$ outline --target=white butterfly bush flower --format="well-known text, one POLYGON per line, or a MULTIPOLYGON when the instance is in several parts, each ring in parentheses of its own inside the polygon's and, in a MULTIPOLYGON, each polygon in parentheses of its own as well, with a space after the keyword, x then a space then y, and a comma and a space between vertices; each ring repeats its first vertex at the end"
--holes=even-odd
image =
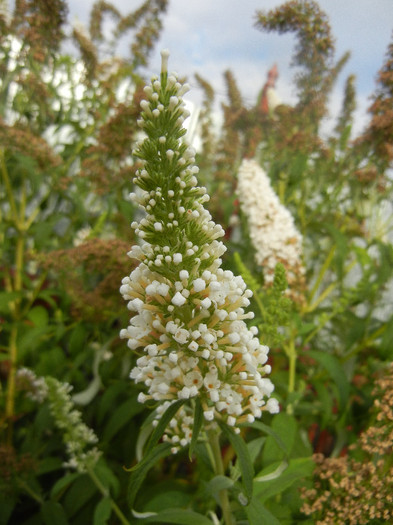
POLYGON ((73 388, 70 384, 59 381, 52 377, 39 377, 30 369, 24 367, 19 369, 16 376, 18 389, 25 391, 28 398, 38 403, 42 403, 48 399, 51 414, 54 418, 55 424, 62 432, 68 456, 68 461, 64 463, 64 467, 76 469, 79 472, 85 472, 90 468, 94 467, 101 454, 97 448, 91 446, 99 441, 94 432, 82 420, 82 416, 80 412, 74 408, 74 404, 70 394, 73 388))
POLYGON ((70 468, 75 469, 79 472, 85 472, 96 464, 100 456, 100 451, 95 447, 91 446, 99 441, 95 433, 82 420, 81 413, 75 409, 70 394, 72 386, 67 383, 63 383, 52 377, 46 377, 45 380, 50 409, 56 425, 63 432, 63 438, 69 458, 64 466, 70 468))
POLYGON ((176 74, 167 74, 167 52, 162 52, 162 70, 160 79, 153 77, 150 85, 145 87, 147 100, 142 101, 142 117, 139 123, 146 136, 134 153, 141 163, 133 182, 142 190, 129 196, 146 213, 140 222, 133 222, 132 226, 142 243, 132 247, 129 256, 140 261, 139 266, 123 279, 120 291, 133 315, 127 328, 121 330, 120 336, 127 340, 128 347, 139 355, 130 377, 147 388, 139 396, 139 402, 154 401, 159 403, 156 414, 156 422, 170 405, 179 399, 190 400, 181 407, 168 426, 164 438, 173 443, 174 452, 191 441, 193 421, 192 400, 198 397, 202 406, 206 425, 215 426, 218 420, 238 429, 237 425, 260 417, 263 411, 278 412, 278 401, 270 397, 274 387, 267 375, 272 368, 267 364, 269 348, 259 343, 256 327, 248 328, 244 320, 253 318, 253 313, 246 313, 251 294, 241 277, 221 268, 221 257, 227 249, 219 239, 225 234, 222 227, 214 223, 210 214, 203 206, 209 199, 205 187, 197 187, 195 151, 181 140, 185 132, 182 124, 188 115, 182 97, 189 87, 179 82, 176 74))
MULTIPOLYGON (((282 204, 273 189, 267 175, 258 163, 252 159, 243 159, 238 172, 238 182, 237 191, 242 211, 247 216, 251 241, 255 249, 255 259, 258 265, 262 266, 266 285, 273 283, 275 266, 279 262, 284 265, 289 286, 294 288, 302 286, 305 271, 302 262, 302 237, 295 225, 293 217, 287 208, 282 204)), ((296 289, 295 294, 294 298, 296 301, 296 289)))
POLYGON ((43 403, 47 397, 48 393, 48 389, 44 377, 37 377, 35 373, 31 369, 24 367, 22 367, 17 370, 16 375, 16 380, 18 389, 26 392, 26 396, 33 401, 39 403, 43 403))

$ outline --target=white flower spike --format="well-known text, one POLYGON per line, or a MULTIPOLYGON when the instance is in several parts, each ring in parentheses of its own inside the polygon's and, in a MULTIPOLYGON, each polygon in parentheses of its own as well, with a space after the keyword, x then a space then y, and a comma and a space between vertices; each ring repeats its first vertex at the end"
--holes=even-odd
POLYGON ((303 300, 302 290, 305 271, 302 262, 302 237, 296 228, 293 217, 287 208, 282 205, 278 197, 271 186, 270 180, 259 164, 254 159, 243 159, 238 172, 238 183, 237 190, 242 210, 248 221, 251 241, 255 249, 255 259, 258 265, 262 266, 266 285, 273 284, 275 267, 279 262, 283 264, 286 270, 286 276, 290 289, 290 294, 293 300, 299 302, 303 300))
MULTIPOLYGON (((264 377, 271 367, 266 366, 269 349, 258 341, 256 327, 248 329, 245 320, 253 317, 253 313, 245 313, 251 294, 241 277, 221 268, 221 257, 227 249, 219 239, 224 235, 223 229, 215 223, 203 204, 209 200, 205 188, 197 186, 195 159, 195 151, 181 140, 186 131, 181 125, 187 115, 182 97, 188 87, 178 83, 177 74, 167 74, 167 52, 163 52, 161 78, 153 77, 151 85, 144 89, 148 99, 141 104, 142 110, 141 126, 147 136, 134 152, 141 164, 133 181, 141 190, 130 195, 146 213, 141 222, 131 224, 141 241, 141 246, 130 251, 129 255, 141 263, 129 276, 123 279, 120 291, 134 315, 127 329, 121 330, 121 337, 127 339, 129 348, 137 352, 139 357, 130 377, 147 388, 145 393, 139 395, 139 402, 158 401, 157 420, 171 404, 180 399, 190 400, 199 397, 207 427, 214 428, 219 420, 237 429, 240 423, 249 422, 261 416, 263 409, 275 413, 279 404, 267 402, 274 388, 270 380, 264 377)), ((193 418, 191 403, 187 401, 168 425, 164 438, 172 443, 174 452, 191 441, 193 418)))

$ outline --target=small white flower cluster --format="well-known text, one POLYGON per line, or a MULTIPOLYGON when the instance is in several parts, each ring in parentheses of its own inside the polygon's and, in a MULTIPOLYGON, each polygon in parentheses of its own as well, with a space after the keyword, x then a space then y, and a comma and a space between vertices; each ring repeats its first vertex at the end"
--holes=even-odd
POLYGON ((304 268, 302 262, 302 237, 296 228, 293 217, 287 208, 282 205, 278 197, 272 188, 269 178, 257 162, 252 159, 243 159, 238 172, 238 183, 237 190, 242 210, 248 220, 251 241, 255 249, 255 257, 257 264, 262 266, 265 280, 268 285, 273 282, 275 266, 279 262, 283 264, 286 270, 289 287, 295 287, 304 280, 304 268))
MULTIPOLYGON (((142 220, 131 225, 142 242, 142 246, 133 246, 128 255, 140 261, 139 266, 127 277, 123 279, 120 291, 134 314, 127 329, 121 330, 121 337, 127 340, 128 347, 140 354, 135 367, 131 373, 131 378, 147 386, 147 393, 140 393, 139 401, 162 401, 157 410, 157 420, 170 404, 180 399, 191 400, 199 396, 207 425, 216 425, 215 420, 221 420, 234 427, 240 423, 259 418, 264 410, 274 413, 278 411, 278 401, 269 398, 274 388, 270 380, 263 377, 271 371, 267 362, 268 348, 260 344, 255 326, 249 330, 243 320, 252 318, 254 314, 245 312, 251 294, 241 277, 235 277, 232 272, 221 268, 221 255, 227 250, 219 239, 224 235, 223 228, 215 224, 203 204, 209 200, 205 189, 197 186, 194 151, 180 140, 185 131, 182 125, 186 114, 181 96, 187 89, 178 82, 176 74, 168 75, 166 71, 167 56, 164 52, 161 79, 153 78, 151 86, 145 88, 148 99, 140 104, 143 110, 140 124, 147 136, 135 153, 143 162, 133 181, 143 192, 129 196, 146 214, 142 220)), ((173 452, 191 441, 193 420, 191 407, 186 404, 180 409, 167 428, 164 438, 173 442, 173 452)))
POLYGON ((94 432, 83 423, 80 412, 75 409, 70 394, 72 386, 67 383, 63 383, 52 377, 47 377, 45 380, 47 387, 47 395, 49 400, 51 413, 54 418, 56 426, 63 432, 63 438, 69 459, 63 466, 75 469, 80 472, 84 472, 95 465, 101 455, 98 449, 94 447, 86 451, 85 449, 96 443, 98 439, 94 432))
POLYGON ((43 403, 47 397, 48 389, 44 378, 35 376, 37 375, 29 368, 21 367, 16 372, 16 382, 18 390, 22 390, 26 392, 26 396, 33 401, 39 403, 43 403))

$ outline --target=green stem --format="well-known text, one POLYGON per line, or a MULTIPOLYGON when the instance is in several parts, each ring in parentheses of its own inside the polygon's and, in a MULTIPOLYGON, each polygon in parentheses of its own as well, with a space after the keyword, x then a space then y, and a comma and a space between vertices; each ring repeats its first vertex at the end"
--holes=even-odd
POLYGON ((280 201, 284 206, 285 204, 285 200, 286 182, 282 179, 280 179, 278 183, 278 192, 280 201))
POLYGON ((360 341, 355 347, 355 348, 345 355, 344 361, 347 361, 356 355, 360 351, 365 348, 371 347, 374 341, 384 333, 387 328, 387 324, 384 324, 381 326, 371 334, 360 341))
MULTIPOLYGON (((295 391, 296 367, 297 358, 297 354, 293 337, 284 348, 289 360, 289 366, 288 389, 288 395, 295 391)), ((293 409, 292 405, 288 405, 287 409, 288 413, 293 413, 293 409)))
MULTIPOLYGON (((207 433, 213 457, 214 463, 213 467, 215 471, 216 475, 220 475, 225 476, 225 471, 224 466, 222 458, 221 449, 219 441, 219 434, 217 430, 211 430, 207 433)), ((225 525, 235 525, 235 520, 231 512, 229 499, 227 490, 224 489, 219 492, 219 496, 220 504, 222 511, 225 525)))
POLYGON ((8 200, 9 200, 11 215, 16 223, 18 220, 18 216, 17 209, 12 188, 9 177, 4 157, 4 150, 0 149, 0 160, 2 177, 4 181, 5 186, 8 200))
POLYGON ((17 325, 15 321, 11 328, 9 347, 9 360, 10 364, 9 375, 7 384, 6 405, 5 409, 6 421, 8 422, 7 435, 7 441, 10 447, 12 443, 13 429, 14 410, 15 394, 15 390, 16 384, 15 379, 17 356, 17 325))
POLYGON ((337 286, 338 284, 337 282, 333 282, 324 290, 312 304, 306 307, 305 313, 309 313, 316 309, 316 308, 337 286))
POLYGON ((261 313, 262 317, 264 317, 265 313, 265 309, 257 291, 253 290, 252 290, 254 294, 253 296, 256 301, 261 313))
MULTIPOLYGON (((12 443, 15 400, 15 389, 16 385, 15 380, 16 371, 18 356, 17 342, 20 298, 16 298, 12 305, 11 311, 12 311, 14 319, 11 329, 9 348, 9 373, 7 385, 6 408, 6 417, 8 421, 7 440, 10 445, 12 443)), ((17 239, 15 262, 14 292, 20 292, 22 289, 22 279, 24 247, 24 237, 20 235, 17 239)))
POLYGON ((23 318, 28 313, 33 304, 36 300, 40 292, 41 292, 42 286, 47 276, 47 271, 44 271, 36 283, 35 287, 34 288, 29 296, 22 309, 21 308, 20 317, 23 318))
POLYGON ((41 496, 28 486, 26 482, 21 479, 18 479, 17 481, 19 485, 25 492, 31 496, 31 498, 41 505, 45 502, 44 501, 41 496))
POLYGON ((309 302, 310 304, 312 300, 319 287, 326 272, 329 267, 334 255, 336 248, 334 245, 331 248, 329 253, 321 269, 312 289, 309 296, 309 302))
POLYGON ((121 510, 115 502, 110 496, 109 492, 101 482, 97 476, 92 468, 88 468, 87 472, 94 483, 98 489, 105 498, 110 498, 112 508, 115 513, 123 525, 130 525, 130 523, 124 515, 121 510))

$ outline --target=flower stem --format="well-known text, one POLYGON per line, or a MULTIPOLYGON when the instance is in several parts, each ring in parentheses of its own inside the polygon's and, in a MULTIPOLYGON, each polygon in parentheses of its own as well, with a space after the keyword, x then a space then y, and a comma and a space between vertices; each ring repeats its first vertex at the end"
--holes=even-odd
MULTIPOLYGON (((288 395, 294 392, 295 388, 296 370, 297 354, 294 342, 294 339, 291 339, 288 344, 284 348, 289 360, 289 367, 288 390, 288 395)), ((287 406, 287 410, 288 414, 293 414, 293 407, 292 403, 287 406)))
POLYGON ((14 409, 15 387, 15 377, 17 357, 17 325, 15 321, 12 325, 11 329, 9 347, 9 361, 10 365, 9 372, 7 389, 5 413, 8 424, 7 431, 7 441, 10 446, 12 443, 13 429, 14 409))
POLYGON ((101 482, 97 476, 92 468, 88 468, 87 472, 90 477, 98 489, 105 498, 110 498, 111 506, 113 510, 123 525, 130 525, 130 523, 124 515, 121 510, 115 502, 110 496, 109 492, 101 482))
MULTIPOLYGON (((335 245, 334 244, 331 248, 329 253, 325 261, 320 270, 319 274, 309 295, 309 304, 311 305, 312 300, 318 289, 322 281, 324 276, 330 265, 334 256, 336 249, 335 245)), ((308 306, 306 311, 310 311, 308 306)))
MULTIPOLYGON (((219 434, 217 430, 209 430, 208 433, 209 444, 210 444, 213 455, 214 461, 214 468, 216 475, 225 475, 225 471, 223 462, 222 458, 221 449, 219 441, 219 434)), ((220 504, 222 511, 225 525, 234 525, 236 523, 231 511, 228 493, 226 489, 224 489, 219 492, 219 496, 220 504)))

